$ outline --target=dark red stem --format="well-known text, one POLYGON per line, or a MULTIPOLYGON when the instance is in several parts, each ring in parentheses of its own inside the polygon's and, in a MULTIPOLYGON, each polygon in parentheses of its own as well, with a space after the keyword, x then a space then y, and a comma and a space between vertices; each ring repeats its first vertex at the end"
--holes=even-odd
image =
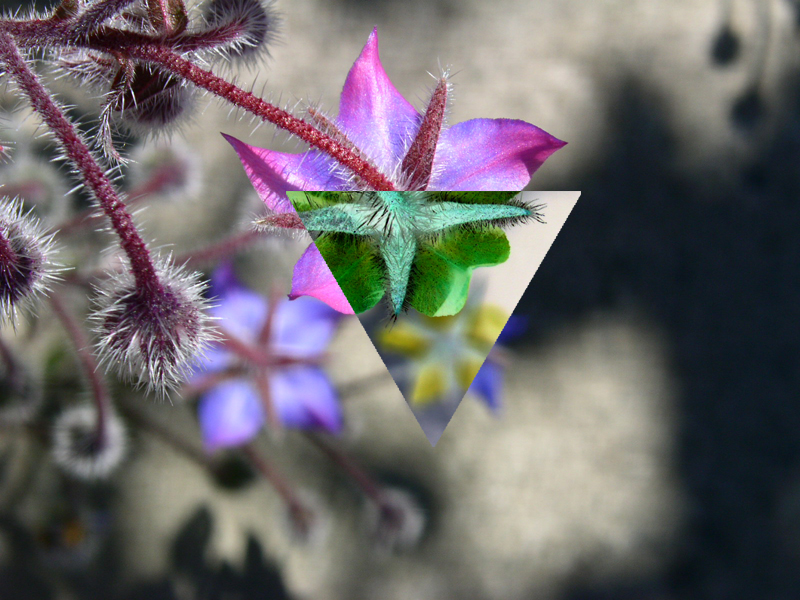
POLYGON ((312 513, 302 502, 285 476, 270 462, 257 452, 251 444, 243 445, 244 453, 260 473, 271 483, 288 507, 292 517, 304 534, 307 534, 312 523, 312 513))
POLYGON ((351 458, 346 454, 323 439, 318 435, 308 432, 307 437, 353 480, 368 498, 377 504, 382 508, 387 505, 382 487, 372 479, 370 475, 351 458))
POLYGON ((127 55, 159 65, 202 88, 298 137, 310 145, 326 153, 360 177, 375 191, 390 191, 395 189, 393 184, 377 169, 339 142, 324 134, 308 123, 221 78, 209 71, 202 69, 166 48, 154 45, 144 45, 125 49, 127 55))
POLYGON ((93 157, 90 151, 62 111, 21 56, 13 40, 7 33, 0 31, 0 59, 5 65, 8 72, 28 98, 33 108, 43 119, 62 145, 67 156, 80 173, 84 181, 94 195, 120 239, 120 245, 128 258, 138 289, 152 292, 161 288, 150 254, 131 217, 110 181, 93 157))
POLYGON ((96 430, 96 437, 101 446, 105 441, 107 426, 107 420, 111 403, 108 391, 97 370, 97 363, 89 349, 90 343, 87 337, 75 318, 67 309, 57 293, 53 293, 50 298, 51 306, 65 329, 75 348, 84 373, 90 384, 97 415, 96 430))

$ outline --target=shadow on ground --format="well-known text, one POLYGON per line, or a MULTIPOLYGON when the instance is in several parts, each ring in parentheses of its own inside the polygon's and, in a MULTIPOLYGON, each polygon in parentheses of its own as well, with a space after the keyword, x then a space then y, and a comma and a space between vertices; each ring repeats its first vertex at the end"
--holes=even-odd
POLYGON ((800 404, 798 374, 800 359, 800 91, 797 78, 787 84, 795 107, 750 164, 742 165, 738 180, 710 194, 701 178, 690 178, 673 168, 676 150, 658 98, 632 79, 619 92, 612 139, 593 170, 563 184, 564 189, 581 189, 582 195, 517 310, 531 315, 532 334, 527 343, 535 344, 547 331, 592 311, 642 308, 667 332, 678 386, 679 472, 690 505, 685 526, 679 537, 676 558, 660 578, 583 585, 577 572, 573 589, 563 593, 564 600, 667 598, 800 598, 800 494, 800 404))

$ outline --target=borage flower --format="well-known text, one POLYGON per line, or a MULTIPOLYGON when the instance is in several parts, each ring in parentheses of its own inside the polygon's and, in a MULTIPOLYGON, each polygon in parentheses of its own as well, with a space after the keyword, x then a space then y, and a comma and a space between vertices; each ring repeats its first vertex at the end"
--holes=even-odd
POLYGON ((465 392, 480 397, 493 412, 499 409, 502 391, 505 351, 500 344, 521 334, 525 328, 525 318, 513 315, 507 319, 507 313, 495 305, 468 303, 467 307, 457 315, 445 317, 430 317, 414 312, 390 329, 382 328, 376 335, 376 347, 390 356, 402 357, 399 367, 405 395, 413 408, 423 408, 434 403, 460 398, 465 392))
MULTIPOLYGON (((308 118, 321 132, 365 161, 382 174, 396 190, 419 191, 519 191, 528 183, 532 175, 550 155, 566 144, 538 128, 521 120, 503 119, 474 119, 445 128, 445 116, 451 89, 446 75, 441 76, 422 115, 394 88, 379 59, 377 30, 373 30, 363 50, 348 74, 341 96, 339 114, 336 119, 329 119, 313 109, 308 109, 308 118)), ((370 189, 367 183, 336 163, 327 155, 315 150, 302 154, 283 153, 251 146, 230 136, 225 136, 235 149, 252 183, 269 209, 277 213, 293 212, 286 191, 341 191, 370 189)), ((318 282, 295 271, 292 296, 312 295, 328 302, 329 285, 318 282)), ((327 268, 318 253, 310 248, 297 267, 325 272, 327 268)), ((329 272, 324 277, 333 280, 329 272)))
POLYGON ((203 439, 208 450, 241 445, 254 438, 272 415, 284 426, 305 429, 320 429, 336 434, 342 427, 342 415, 334 389, 319 365, 322 354, 336 329, 340 314, 314 298, 302 298, 295 302, 283 300, 272 302, 242 286, 236 279, 230 265, 224 265, 212 275, 212 292, 217 298, 217 306, 210 311, 218 320, 225 341, 214 346, 196 367, 192 380, 194 384, 203 387, 203 381, 220 381, 200 396, 199 417, 203 439))

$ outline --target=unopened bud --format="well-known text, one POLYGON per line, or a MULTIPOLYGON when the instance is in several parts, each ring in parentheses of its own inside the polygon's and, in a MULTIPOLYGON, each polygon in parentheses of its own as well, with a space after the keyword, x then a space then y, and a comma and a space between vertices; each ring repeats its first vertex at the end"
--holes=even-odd
POLYGON ((0 322, 15 320, 20 309, 29 306, 31 302, 46 294, 59 269, 58 265, 52 262, 54 251, 53 236, 45 233, 38 220, 29 213, 23 213, 22 202, 0 197, 0 322))
POLYGON ((202 295, 206 285, 199 280, 199 275, 177 267, 167 260, 157 266, 158 277, 161 284, 159 289, 139 289, 132 274, 127 270, 110 277, 99 290, 98 309, 92 316, 98 337, 97 352, 102 366, 115 369, 123 378, 162 394, 176 387, 186 379, 190 366, 196 363, 197 357, 215 337, 209 325, 210 318, 204 313, 208 303, 202 295))
POLYGON ((367 524, 379 549, 386 551, 404 551, 409 550, 417 545, 424 535, 426 526, 426 516, 415 497, 406 491, 395 488, 385 488, 382 493, 382 500, 378 502, 371 501, 367 506, 367 524))
POLYGON ((239 25, 242 29, 241 34, 232 42, 217 49, 226 59, 235 61, 252 59, 268 52, 268 45, 273 41, 279 20, 269 0, 212 0, 206 7, 205 18, 209 26, 216 27, 227 25, 239 25))

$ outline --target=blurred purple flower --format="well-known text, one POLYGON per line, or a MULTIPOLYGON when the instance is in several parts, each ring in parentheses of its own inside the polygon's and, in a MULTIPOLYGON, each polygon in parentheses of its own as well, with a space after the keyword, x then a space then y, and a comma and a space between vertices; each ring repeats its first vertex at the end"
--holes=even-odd
MULTIPOLYGON (((331 119, 314 110, 308 110, 308 119, 320 130, 371 164, 400 190, 465 191, 520 191, 547 158, 566 143, 531 124, 514 119, 473 119, 446 128, 444 122, 450 91, 446 76, 441 77, 423 114, 419 113, 394 87, 380 62, 377 30, 373 30, 364 48, 349 72, 342 91, 338 118, 331 119)), ((337 164, 327 155, 315 150, 300 154, 286 153, 255 147, 225 135, 236 151, 248 176, 267 207, 275 213, 294 212, 286 191, 341 191, 365 189, 366 183, 337 164)), ((292 296, 312 295, 341 310, 350 308, 337 286, 331 287, 333 277, 318 252, 307 253, 296 267, 292 296), (315 269, 316 277, 296 272, 315 269)))
POLYGON ((255 437, 268 419, 268 402, 282 426, 304 429, 320 429, 336 434, 342 429, 342 415, 335 391, 318 363, 336 328, 340 314, 313 298, 302 298, 294 302, 281 300, 273 306, 263 297, 241 285, 236 279, 231 265, 225 264, 212 275, 211 290, 217 302, 210 315, 217 318, 226 340, 212 347, 195 367, 192 380, 196 384, 205 378, 240 368, 233 377, 221 381, 202 394, 199 404, 199 419, 205 447, 210 451, 243 444, 255 437))
POLYGON ((527 317, 512 314, 499 336, 495 345, 473 380, 471 385, 468 389, 468 393, 480 397, 492 411, 497 412, 500 408, 503 388, 504 362, 502 358, 504 350, 502 343, 520 336, 525 332, 528 322, 527 317))

